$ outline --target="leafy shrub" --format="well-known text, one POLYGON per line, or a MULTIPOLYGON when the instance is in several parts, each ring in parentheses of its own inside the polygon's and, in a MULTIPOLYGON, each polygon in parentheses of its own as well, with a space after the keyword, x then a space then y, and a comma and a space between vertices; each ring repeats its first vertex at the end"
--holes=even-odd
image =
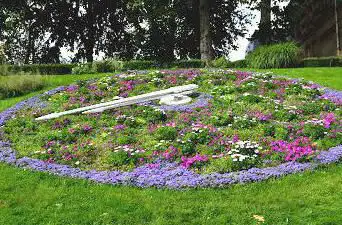
POLYGON ((229 61, 223 56, 221 57, 216 59, 212 61, 211 61, 210 65, 215 68, 228 68, 230 65, 229 61))
POLYGON ((40 90, 44 87, 46 86, 46 82, 44 82, 43 76, 39 75, 15 75, 13 76, 0 76, 0 99, 14 97, 26 94, 35 91, 40 90))
POLYGON ((342 65, 342 57, 317 57, 313 58, 305 58, 303 61, 304 68, 305 67, 341 67, 342 65))
POLYGON ((157 140, 174 140, 177 136, 177 130, 173 127, 160 127, 155 131, 155 135, 157 140))
POLYGON ((51 75, 72 74, 72 68, 76 66, 75 64, 32 64, 30 65, 13 65, 9 66, 9 70, 13 73, 21 73, 19 72, 31 73, 35 74, 36 73, 50 75, 51 75))
POLYGON ((132 144, 136 142, 138 140, 133 136, 126 135, 124 136, 119 136, 117 139, 118 144, 123 145, 132 144))
POLYGON ((231 157, 222 157, 224 158, 215 159, 217 160, 212 160, 210 164, 206 166, 205 171, 207 173, 211 173, 215 172, 220 173, 224 173, 233 171, 233 161, 231 157))
POLYGON ((204 68, 206 66, 205 62, 199 59, 193 59, 189 60, 179 60, 172 63, 168 66, 167 67, 185 68, 204 68))
POLYGON ((211 120, 214 125, 217 126, 228 126, 228 125, 233 123, 233 116, 231 114, 227 113, 221 113, 223 114, 219 114, 215 116, 212 116, 211 120))
POLYGON ((228 67, 231 68, 245 68, 249 67, 247 65, 247 61, 245 60, 236 60, 238 61, 230 62, 229 61, 228 67))
POLYGON ((296 45, 295 43, 291 42, 286 42, 288 43, 283 43, 258 47, 256 50, 249 54, 246 58, 248 66, 254 68, 266 69, 271 68, 280 68, 297 67, 301 60, 301 48, 296 45))
POLYGON ((81 64, 77 65, 78 66, 72 68, 72 74, 92 74, 97 73, 97 69, 96 64, 81 64))
POLYGON ((128 160, 128 156, 126 152, 122 151, 114 153, 113 154, 112 152, 108 158, 109 163, 114 165, 115 166, 121 166, 126 164, 128 160))
POLYGON ((125 70, 144 70, 149 69, 156 68, 158 67, 154 61, 135 60, 130 60, 132 61, 127 61, 123 63, 122 69, 125 70))
POLYGON ((5 58, 6 60, 5 53, 4 44, 2 43, 0 43, 0 65, 5 63, 5 58))
POLYGON ((94 62, 95 66, 97 70, 97 72, 102 73, 114 72, 122 69, 123 67, 123 61, 121 61, 113 59, 108 59, 106 60, 98 61, 94 62))
POLYGON ((307 124, 304 126, 303 133, 304 135, 311 138, 312 139, 319 139, 324 137, 324 133, 326 132, 326 129, 322 126, 311 124, 307 124))
POLYGON ((319 113, 322 109, 321 106, 318 105, 314 103, 310 102, 309 103, 303 104, 300 108, 303 112, 304 115, 310 115, 319 113))

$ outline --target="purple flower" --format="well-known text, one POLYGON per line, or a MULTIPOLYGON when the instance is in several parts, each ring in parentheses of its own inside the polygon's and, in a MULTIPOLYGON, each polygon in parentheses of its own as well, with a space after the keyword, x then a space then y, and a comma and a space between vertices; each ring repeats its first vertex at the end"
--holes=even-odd
MULTIPOLYGON (((314 169, 319 165, 329 164, 339 162, 342 157, 342 145, 330 149, 319 153, 313 162, 307 163, 301 163, 293 161, 285 163, 275 167, 263 168, 252 168, 248 170, 220 174, 216 173, 208 174, 198 174, 186 168, 198 162, 205 162, 209 159, 206 156, 198 155, 188 158, 183 158, 184 165, 169 162, 166 160, 144 165, 137 168, 130 172, 112 171, 81 170, 70 166, 34 159, 27 157, 20 158, 11 147, 10 143, 1 140, 2 135, 0 135, 0 162, 20 167, 37 171, 42 171, 61 176, 91 180, 100 183, 104 183, 116 185, 121 185, 143 187, 151 187, 177 189, 197 187, 224 187, 228 185, 239 183, 256 182, 273 178, 278 178, 287 175, 314 169)), ((32 108, 39 108, 47 106, 40 98, 42 94, 22 102, 0 113, 0 126, 2 126, 19 111, 27 107, 32 108)), ((341 92, 326 90, 324 97, 338 104, 342 104, 341 92)), ((302 142, 299 144, 283 142, 276 142, 280 150, 284 146, 290 146, 295 152, 299 150, 306 152, 311 149, 301 149, 296 147, 305 147, 302 142)), ((51 95, 64 90, 64 86, 44 93, 47 95, 51 95)), ((250 73, 240 72, 237 77, 242 80, 250 76, 250 73)), ((194 108, 183 106, 185 107, 173 108, 180 111, 192 110, 194 108)), ((59 143, 54 142, 50 142, 44 147, 52 146, 59 143)), ((82 128, 86 131, 90 131, 91 127, 87 125, 82 128)), ((331 116, 327 118, 327 124, 334 120, 331 116)), ((211 97, 207 97, 205 106, 208 105, 208 101, 211 97)), ((63 121, 64 125, 69 124, 69 121, 63 121)), ((234 141, 238 140, 238 136, 234 136, 234 141)), ((66 154, 67 159, 73 156, 66 154)), ((170 148, 170 152, 176 151, 170 148)))
POLYGON ((125 125, 119 124, 120 125, 116 125, 114 128, 115 130, 120 131, 124 130, 126 127, 125 125))

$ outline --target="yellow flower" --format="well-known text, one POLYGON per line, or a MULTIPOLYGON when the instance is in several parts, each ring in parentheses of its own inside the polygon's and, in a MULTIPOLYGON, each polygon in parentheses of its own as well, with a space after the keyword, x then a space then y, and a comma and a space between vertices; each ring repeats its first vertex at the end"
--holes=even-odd
POLYGON ((265 222, 265 218, 262 216, 257 215, 253 215, 253 218, 259 222, 264 223, 265 222))

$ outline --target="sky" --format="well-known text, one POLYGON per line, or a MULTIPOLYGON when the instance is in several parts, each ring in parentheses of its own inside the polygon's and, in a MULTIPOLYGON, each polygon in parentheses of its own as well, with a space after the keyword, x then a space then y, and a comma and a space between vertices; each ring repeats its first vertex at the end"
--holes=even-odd
POLYGON ((247 48, 249 42, 248 40, 257 28, 260 20, 260 12, 255 10, 253 11, 246 8, 243 8, 243 10, 247 13, 252 13, 254 16, 252 20, 250 25, 248 27, 248 32, 247 34, 244 38, 240 37, 237 41, 238 50, 232 51, 229 55, 229 60, 232 61, 240 60, 245 58, 245 52, 247 48))

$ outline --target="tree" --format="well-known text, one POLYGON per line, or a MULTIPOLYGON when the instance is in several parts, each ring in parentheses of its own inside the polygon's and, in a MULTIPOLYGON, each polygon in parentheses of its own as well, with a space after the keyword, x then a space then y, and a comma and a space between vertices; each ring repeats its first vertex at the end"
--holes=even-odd
POLYGON ((211 60, 214 58, 212 46, 212 42, 210 24, 210 3, 209 5, 210 0, 199 0, 199 5, 200 35, 200 47, 201 59, 207 61, 211 60))
POLYGON ((3 30, 0 35, 0 40, 5 41, 7 55, 11 63, 59 63, 61 59, 61 49, 64 48, 75 53, 71 61, 76 62, 83 61, 92 62, 95 56, 103 55, 107 57, 112 57, 126 59, 149 59, 163 62, 171 61, 175 59, 201 58, 207 60, 223 55, 228 55, 229 51, 236 47, 234 43, 237 37, 245 35, 248 16, 243 14, 238 8, 239 0, 189 0, 185 1, 181 0, 84 0, 53 0, 49 1, 41 0, 13 0, 13 4, 8 1, 0 7, 0 23, 3 30))
POLYGON ((200 0, 189 0, 185 1, 179 0, 163 0, 159 1, 147 0, 132 0, 131 4, 135 6, 130 7, 133 12, 130 17, 130 23, 133 25, 135 45, 140 50, 137 57, 163 61, 173 60, 175 58, 187 59, 185 58, 201 58, 207 60, 223 55, 228 55, 230 50, 236 48, 234 43, 237 37, 245 35, 246 26, 249 21, 249 17, 241 12, 238 8, 238 1, 232 0, 207 0, 201 3, 200 0))
POLYGON ((271 15, 271 0, 261 0, 259 8, 260 8, 261 17, 260 18, 259 28, 260 36, 259 40, 261 43, 262 44, 269 44, 271 41, 272 28, 271 15))

